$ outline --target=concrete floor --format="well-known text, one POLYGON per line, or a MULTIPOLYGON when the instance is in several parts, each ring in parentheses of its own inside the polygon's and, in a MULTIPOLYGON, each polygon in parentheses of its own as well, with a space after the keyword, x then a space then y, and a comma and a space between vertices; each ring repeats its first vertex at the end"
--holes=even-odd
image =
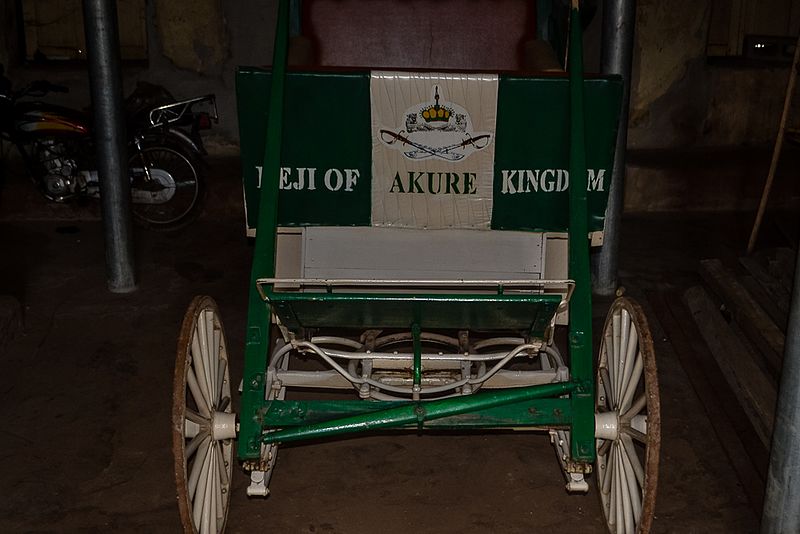
MULTIPOLYGON (((25 328, 0 355, 0 455, 4 464, 0 476, 0 532, 178 532, 179 526, 172 475, 170 441, 171 386, 177 333, 186 307, 194 294, 211 294, 219 304, 233 356, 232 379, 238 383, 241 373, 250 253, 236 201, 235 171, 212 178, 212 208, 205 217, 177 235, 136 230, 138 291, 124 296, 106 292, 102 228, 98 221, 1 221, 0 229, 0 294, 13 294, 23 303, 25 328)), ((547 435, 524 433, 446 435, 384 434, 281 449, 268 500, 250 500, 245 496, 246 476, 235 477, 228 532, 313 533, 356 533, 543 532, 604 533, 596 490, 585 496, 568 496, 547 435)), ((659 495, 653 532, 756 533, 758 524, 674 353, 651 314, 661 382, 663 433, 659 495)), ((734 214, 713 216, 655 216, 625 219, 620 273, 629 293, 693 283, 697 259, 710 256, 733 257, 744 246, 749 218, 734 214)), ((595 313, 600 321, 606 312, 597 302, 595 313)), ((13 202, 7 193, 0 206, 13 202)))

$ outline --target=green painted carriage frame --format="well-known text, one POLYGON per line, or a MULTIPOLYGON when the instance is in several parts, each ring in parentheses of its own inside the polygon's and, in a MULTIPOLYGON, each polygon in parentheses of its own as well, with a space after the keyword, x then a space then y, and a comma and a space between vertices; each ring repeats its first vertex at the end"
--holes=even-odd
MULTIPOLYGON (((533 313, 546 315, 548 322, 557 311, 561 295, 505 293, 499 286, 494 294, 412 294, 336 293, 328 291, 294 293, 276 291, 274 284, 262 282, 275 276, 277 214, 290 11, 290 0, 280 0, 270 89, 260 204, 249 297, 238 448, 238 457, 248 466, 257 470, 263 444, 324 438, 348 433, 387 428, 426 428, 477 429, 534 427, 568 429, 571 434, 571 471, 589 472, 588 465, 595 460, 595 393, 591 324, 591 289, 589 255, 586 155, 584 127, 584 86, 581 30, 577 8, 572 8, 568 68, 569 90, 569 172, 574 181, 569 190, 568 263, 569 277, 576 284, 570 302, 569 336, 570 379, 564 382, 487 392, 435 400, 400 401, 326 400, 266 400, 266 372, 271 341, 271 313, 303 316, 313 322, 315 310, 338 309, 356 311, 367 305, 373 322, 363 327, 409 327, 414 337, 413 380, 419 385, 421 370, 419 333, 433 319, 442 325, 442 317, 490 305, 508 318, 533 313), (398 319, 398 304, 406 313, 398 319)), ((342 326, 334 313, 329 327, 342 326)), ((463 324, 446 325, 456 328, 469 327, 463 324)))

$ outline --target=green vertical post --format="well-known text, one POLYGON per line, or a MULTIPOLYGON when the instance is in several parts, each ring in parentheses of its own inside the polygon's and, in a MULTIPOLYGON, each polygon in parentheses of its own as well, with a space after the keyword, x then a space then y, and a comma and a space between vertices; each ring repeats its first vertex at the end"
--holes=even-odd
POLYGON ((261 446, 261 409, 265 402, 265 373, 270 340, 270 311, 266 303, 262 301, 256 287, 256 279, 274 277, 279 176, 281 163, 281 148, 284 87, 287 58, 289 21, 289 0, 279 0, 276 31, 273 54, 273 61, 269 104, 256 239, 250 285, 249 296, 239 440, 238 453, 241 459, 259 458, 261 446))
POLYGON ((570 157, 569 170, 571 183, 569 189, 569 275, 576 283, 570 306, 569 342, 570 346, 571 378, 578 386, 572 395, 572 405, 573 421, 571 431, 571 452, 573 460, 591 462, 595 459, 594 440, 594 398, 591 320, 592 309, 588 233, 587 177, 584 120, 583 41, 577 0, 573 0, 570 18, 570 33, 568 63, 570 90, 570 157))

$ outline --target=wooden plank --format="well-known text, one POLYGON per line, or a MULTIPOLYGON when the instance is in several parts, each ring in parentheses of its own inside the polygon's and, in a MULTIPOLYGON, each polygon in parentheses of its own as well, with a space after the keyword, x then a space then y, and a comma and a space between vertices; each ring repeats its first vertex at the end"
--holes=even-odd
POLYGON ((791 293, 793 286, 794 274, 794 270, 796 255, 794 251, 788 248, 779 248, 774 250, 774 258, 771 258, 769 264, 769 271, 773 277, 778 279, 787 292, 791 293))
POLYGON ((737 335, 723 318, 714 302, 702 287, 696 286, 687 290, 684 294, 684 299, 701 334, 720 368, 722 374, 734 392, 761 441, 768 448, 771 439, 777 395, 776 391, 769 378, 756 363, 754 355, 741 343, 737 340, 737 335))
POLYGON ((730 270, 724 267, 718 259, 701 260, 701 275, 711 288, 727 306, 739 326, 763 355, 767 363, 777 375, 780 371, 785 337, 769 316, 738 281, 730 270))
POLYGON ((648 300, 667 336, 696 394, 708 417, 714 432, 738 478, 753 509, 759 514, 762 506, 768 461, 768 452, 755 433, 739 403, 721 376, 719 369, 691 319, 686 308, 675 294, 648 292, 648 300))
POLYGON ((790 302, 790 294, 777 279, 773 278, 762 265, 759 261, 752 257, 740 257, 739 262, 762 287, 769 296, 780 311, 784 314, 788 314, 790 302))
POLYGON ((777 306, 775 301, 767 292, 762 285, 757 282, 755 278, 748 275, 737 277, 739 281, 746 290, 769 316, 779 329, 785 333, 788 320, 788 313, 784 312, 777 306))

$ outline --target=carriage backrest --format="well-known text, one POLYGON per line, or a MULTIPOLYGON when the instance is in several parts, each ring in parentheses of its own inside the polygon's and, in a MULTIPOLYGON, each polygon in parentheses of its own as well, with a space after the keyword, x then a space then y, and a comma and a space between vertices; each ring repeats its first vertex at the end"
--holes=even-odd
POLYGON ((350 67, 475 70, 487 72, 523 69, 526 44, 535 38, 536 29, 535 2, 528 0, 496 0, 489 2, 474 0, 372 0, 365 6, 364 0, 304 0, 302 25, 303 35, 310 40, 313 53, 312 65, 350 67), (355 28, 358 32, 358 39, 350 38, 355 28))
MULTIPOLYGON (((287 73, 277 222, 279 226, 371 226, 429 229, 448 228, 564 232, 568 231, 569 81, 564 75, 457 75, 441 73, 330 71, 287 73), (435 107, 437 93, 442 113, 449 113, 450 133, 427 126, 424 115, 435 107), (466 145, 446 150, 463 139, 466 145)), ((584 83, 586 110, 586 146, 590 231, 602 231, 612 166, 622 88, 619 77, 589 77, 584 83)), ((237 95, 248 231, 255 232, 257 218, 271 75, 267 69, 241 68, 237 74, 237 95)))

